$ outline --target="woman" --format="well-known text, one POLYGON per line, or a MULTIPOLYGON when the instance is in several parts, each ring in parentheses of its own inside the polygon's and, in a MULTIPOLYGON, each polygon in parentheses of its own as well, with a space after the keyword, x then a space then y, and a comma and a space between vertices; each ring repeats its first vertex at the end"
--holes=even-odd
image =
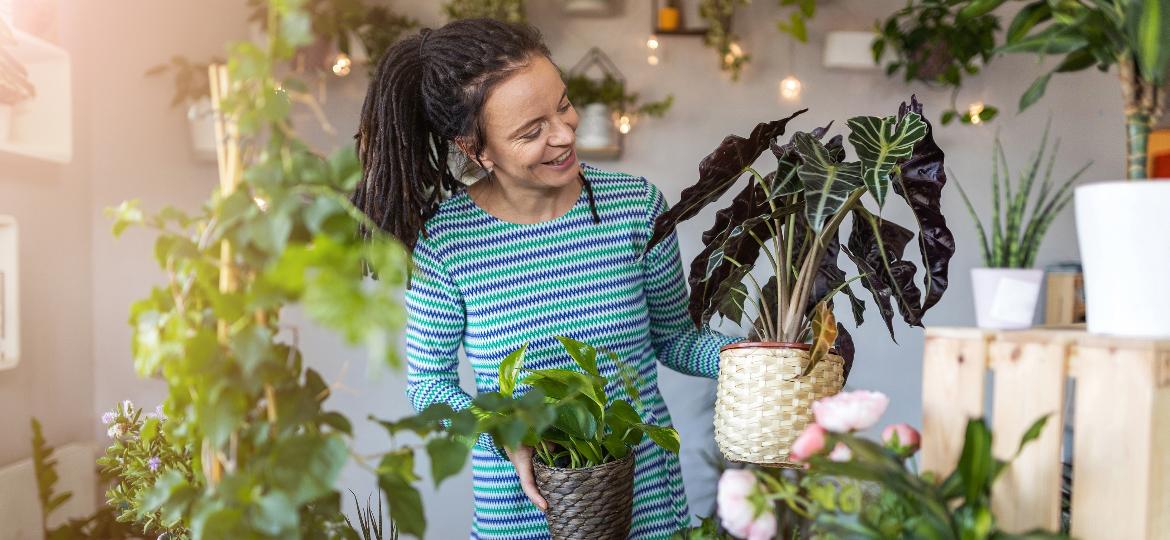
MULTIPOLYGON (((381 227, 411 247, 416 268, 405 297, 407 310, 408 397, 416 411, 440 401, 459 409, 469 406, 472 398, 459 387, 457 350, 461 343, 475 371, 477 392, 498 391, 498 365, 506 355, 528 342, 524 368, 573 368, 574 363, 554 336, 562 335, 612 350, 639 369, 645 421, 667 427, 672 421, 657 387, 656 359, 671 368, 694 376, 716 377, 719 347, 745 339, 695 329, 686 314, 687 294, 676 238, 673 234, 641 259, 656 216, 668 208, 662 193, 647 179, 596 169, 578 161, 574 148, 578 115, 566 97, 565 86, 537 30, 483 18, 454 22, 395 44, 378 65, 364 104, 357 145, 365 173, 353 201, 381 227), (465 189, 448 169, 446 155, 453 144, 488 175, 465 189)), ((472 455, 476 510, 471 538, 547 538, 546 503, 533 484, 532 449, 500 450, 486 434, 475 445, 472 455)), ((678 458, 645 439, 637 448, 632 538, 665 538, 690 521, 678 458)), ((613 379, 618 367, 607 357, 599 358, 601 371, 613 379)), ((610 383, 609 397, 629 400, 621 384, 610 383)))

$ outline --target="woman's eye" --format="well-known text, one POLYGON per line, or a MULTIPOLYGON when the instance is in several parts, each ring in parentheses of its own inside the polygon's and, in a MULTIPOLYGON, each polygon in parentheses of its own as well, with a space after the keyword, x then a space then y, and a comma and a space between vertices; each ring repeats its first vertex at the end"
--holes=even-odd
POLYGON ((529 140, 534 139, 538 136, 540 132, 540 128, 538 128, 522 136, 523 139, 529 140))
POLYGON ((560 108, 559 112, 565 112, 570 108, 572 107, 571 102, 566 101, 566 103, 560 108))

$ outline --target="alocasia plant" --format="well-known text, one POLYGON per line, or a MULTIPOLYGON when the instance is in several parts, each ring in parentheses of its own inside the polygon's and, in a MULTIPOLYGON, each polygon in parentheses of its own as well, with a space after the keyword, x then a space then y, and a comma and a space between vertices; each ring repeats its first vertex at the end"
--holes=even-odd
POLYGON ((948 285, 948 267, 956 245, 939 206, 945 179, 942 150, 936 145, 920 105, 913 97, 909 105, 902 103, 896 116, 858 116, 847 121, 857 160, 847 161, 842 135, 823 140, 830 126, 794 134, 788 143, 777 142, 788 122, 805 110, 786 118, 759 124, 746 139, 732 134, 699 164, 699 181, 682 191, 681 200, 658 217, 646 253, 668 236, 680 222, 692 217, 746 175, 751 180, 728 207, 716 212, 714 225, 702 235, 705 247, 691 264, 689 313, 697 328, 716 313, 742 324, 749 290, 745 277, 754 289, 756 313, 749 337, 760 341, 811 342, 813 355, 808 371, 834 344, 846 360, 846 373, 852 362, 852 341, 846 329, 833 318, 833 298, 839 291, 847 294, 856 324, 863 323, 864 304, 851 290, 849 283, 857 278, 872 295, 893 339, 894 305, 908 325, 922 326, 922 315, 940 300, 948 285), (916 279, 918 266, 904 255, 915 233, 881 217, 891 191, 907 203, 918 225, 917 242, 925 274, 920 285, 916 279), (762 251, 767 257, 773 276, 762 286, 751 273, 762 251), (776 170, 763 176, 752 167, 756 160, 769 148, 777 160, 776 170), (860 275, 849 280, 837 262, 842 251, 857 265, 860 275), (852 219, 851 232, 843 245, 837 232, 848 217, 852 219), (862 200, 869 193, 878 210, 868 210, 862 200))

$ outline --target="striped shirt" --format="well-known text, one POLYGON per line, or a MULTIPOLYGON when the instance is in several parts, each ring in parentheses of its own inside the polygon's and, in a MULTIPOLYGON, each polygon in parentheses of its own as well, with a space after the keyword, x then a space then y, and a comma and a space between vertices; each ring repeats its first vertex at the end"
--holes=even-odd
MULTIPOLYGON (((444 202, 426 223, 429 239, 420 233, 412 256, 417 268, 405 297, 408 319, 405 338, 408 367, 407 395, 416 411, 441 401, 458 410, 469 406, 472 398, 459 386, 457 349, 461 344, 474 371, 478 393, 497 391, 499 362, 527 342, 524 369, 578 368, 555 337, 561 335, 614 351, 622 361, 638 368, 643 421, 666 427, 673 424, 658 387, 656 360, 681 373, 715 379, 720 346, 747 339, 727 336, 706 327, 696 329, 687 312, 687 289, 675 233, 669 235, 642 258, 655 218, 669 208, 659 189, 644 178, 604 171, 582 163, 583 173, 592 187, 600 223, 595 223, 584 186, 576 204, 561 217, 534 224, 517 224, 498 219, 475 204, 463 188, 444 202)), ((514 468, 485 433, 471 450, 475 512, 472 539, 549 539, 545 515, 524 496, 514 468)), ((636 448, 633 518, 629 539, 664 539, 690 521, 678 456, 660 448, 645 437, 636 448)), ((598 355, 599 369, 607 378, 609 398, 629 400, 614 362, 606 355, 598 355)))

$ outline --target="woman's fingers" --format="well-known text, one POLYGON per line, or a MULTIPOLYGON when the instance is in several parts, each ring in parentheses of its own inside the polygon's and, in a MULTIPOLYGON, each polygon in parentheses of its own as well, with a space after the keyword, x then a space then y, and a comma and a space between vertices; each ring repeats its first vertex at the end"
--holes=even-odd
POLYGON ((547 511, 547 503, 540 493, 535 483, 532 462, 533 448, 528 446, 520 446, 515 452, 509 451, 508 456, 512 462, 518 474, 523 492, 525 493, 532 503, 538 507, 541 511, 547 511))

